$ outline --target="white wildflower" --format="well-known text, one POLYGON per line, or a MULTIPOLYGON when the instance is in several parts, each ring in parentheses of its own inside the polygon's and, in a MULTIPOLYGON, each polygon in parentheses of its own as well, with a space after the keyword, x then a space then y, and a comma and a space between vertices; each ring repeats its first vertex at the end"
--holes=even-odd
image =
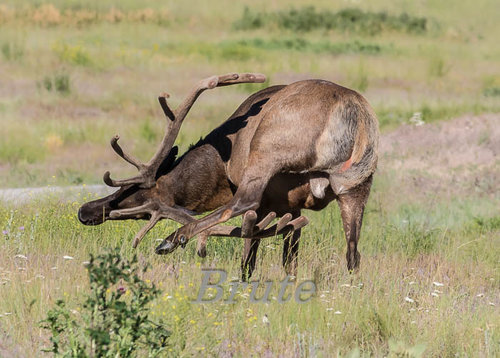
POLYGON ((414 112, 412 117, 410 118, 409 122, 415 125, 416 126, 420 126, 424 124, 426 124, 425 123, 422 118, 422 113, 420 112, 414 112))
POLYGON ((265 315, 262 317, 262 320, 263 324, 269 325, 270 323, 269 319, 268 318, 267 314, 263 314, 265 315))

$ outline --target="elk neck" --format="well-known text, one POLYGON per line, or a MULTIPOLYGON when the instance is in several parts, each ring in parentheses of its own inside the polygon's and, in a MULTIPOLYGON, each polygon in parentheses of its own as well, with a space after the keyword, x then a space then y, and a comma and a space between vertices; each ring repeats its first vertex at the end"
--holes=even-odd
POLYGON ((231 185, 227 177, 224 164, 217 150, 211 144, 206 143, 192 147, 178 159, 173 168, 167 173, 159 178, 156 186, 154 195, 157 195, 164 202, 170 205, 173 204, 198 213, 209 211, 227 203, 232 197, 231 185))

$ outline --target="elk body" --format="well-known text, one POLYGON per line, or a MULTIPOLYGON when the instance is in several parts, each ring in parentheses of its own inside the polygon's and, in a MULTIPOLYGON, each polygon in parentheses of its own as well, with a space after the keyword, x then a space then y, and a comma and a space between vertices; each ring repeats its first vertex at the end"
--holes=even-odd
POLYGON ((111 145, 119 155, 138 169, 141 174, 129 179, 113 181, 107 171, 104 176, 105 184, 121 188, 110 196, 84 204, 79 211, 79 219, 83 224, 96 225, 110 219, 146 219, 150 220, 134 238, 134 247, 158 221, 165 218, 180 222, 183 226, 163 240, 156 250, 158 254, 170 253, 180 245, 184 246, 192 236, 198 235, 198 255, 205 256, 205 243, 208 236, 232 236, 245 238, 242 262, 243 278, 249 277, 254 269, 256 254, 261 238, 280 234, 284 235, 283 264, 288 274, 296 275, 298 246, 301 228, 309 222, 301 213, 302 209, 321 210, 333 200, 338 200, 347 243, 347 266, 350 271, 359 267, 360 257, 357 249, 363 214, 377 162, 378 124, 375 114, 365 99, 356 92, 324 80, 307 80, 264 89, 252 95, 241 104, 231 117, 177 159, 177 148, 173 146, 183 120, 198 96, 206 89, 245 82, 264 82, 265 76, 258 74, 232 74, 223 76, 214 76, 200 82, 181 105, 173 112, 166 103, 167 94, 158 98, 168 119, 168 128, 158 151, 148 163, 144 164, 124 152, 118 144, 118 136, 111 139, 111 145), (231 218, 243 214, 242 227, 220 225, 231 218), (193 215, 213 211, 199 220, 193 215), (276 224, 268 227, 275 217, 280 218, 276 224))

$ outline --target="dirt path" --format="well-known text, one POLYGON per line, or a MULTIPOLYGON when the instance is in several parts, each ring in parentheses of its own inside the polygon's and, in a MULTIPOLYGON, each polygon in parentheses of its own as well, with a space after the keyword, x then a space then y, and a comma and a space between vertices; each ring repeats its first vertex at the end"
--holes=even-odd
POLYGON ((41 200, 56 197, 60 200, 67 201, 72 201, 83 195, 93 194, 101 196, 106 195, 117 189, 107 187, 103 185, 87 185, 85 186, 79 186, 57 187, 47 186, 49 187, 28 188, 0 189, 0 201, 1 201, 13 204, 21 205, 34 200, 41 200))

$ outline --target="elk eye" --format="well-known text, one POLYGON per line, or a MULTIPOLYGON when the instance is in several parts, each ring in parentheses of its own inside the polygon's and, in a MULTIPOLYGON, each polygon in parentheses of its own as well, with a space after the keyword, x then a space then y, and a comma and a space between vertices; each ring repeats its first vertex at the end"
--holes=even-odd
POLYGON ((118 207, 119 200, 113 200, 109 202, 109 205, 111 209, 117 209, 118 207))

